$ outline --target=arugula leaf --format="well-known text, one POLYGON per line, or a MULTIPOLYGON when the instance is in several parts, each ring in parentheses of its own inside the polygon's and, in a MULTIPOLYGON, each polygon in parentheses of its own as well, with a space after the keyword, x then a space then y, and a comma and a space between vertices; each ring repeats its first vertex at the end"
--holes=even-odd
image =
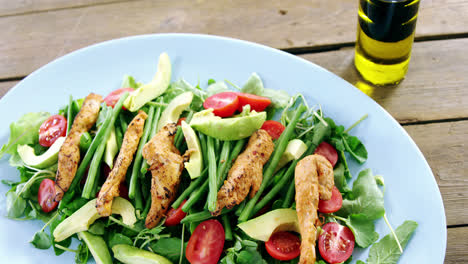
POLYGON ((197 87, 192 86, 192 85, 183 79, 179 79, 171 84, 164 94, 162 95, 165 103, 169 103, 172 99, 181 94, 185 92, 192 92, 194 96, 193 97, 192 102, 190 108, 197 111, 201 109, 204 101, 207 96, 207 93, 197 87))
POLYGON ((212 83, 216 83, 216 80, 212 79, 209 79, 207 83, 209 85, 214 84, 212 83))
POLYGON ((33 238, 30 242, 33 246, 39 249, 47 249, 51 247, 52 243, 51 237, 42 230, 41 230, 37 232, 36 232, 33 238))
MULTIPOLYGON (((172 237, 173 238, 162 238, 160 239, 155 243, 151 245, 151 248, 155 253, 167 258, 168 259, 173 262, 176 263, 179 261, 180 257, 182 240, 181 239, 172 237)), ((184 256, 185 254, 185 246, 184 248, 184 256)))
POLYGON ((347 152, 351 154, 352 157, 361 164, 365 162, 367 160, 368 154, 367 150, 366 149, 362 143, 357 137, 348 135, 349 134, 344 134, 341 136, 345 148, 347 152))
POLYGON ((89 233, 96 235, 104 235, 105 233, 105 224, 101 221, 97 221, 93 223, 88 230, 89 233))
POLYGON ((75 257, 75 260, 76 264, 85 264, 88 262, 89 256, 89 251, 88 247, 84 241, 82 241, 78 247, 77 250, 75 257))
MULTIPOLYGON (((399 249, 395 239, 392 234, 388 234, 378 242, 373 245, 370 249, 369 254, 367 261, 368 264, 396 264, 398 261, 402 253, 399 249)), ((400 242, 402 247, 405 248, 407 244, 418 225, 415 221, 406 221, 396 229, 395 232, 400 242)))
POLYGON ((0 150, 0 158, 7 153, 11 155, 10 160, 10 165, 16 167, 22 164, 18 153, 17 152, 17 145, 33 145, 38 143, 39 137, 39 126, 51 115, 47 112, 38 112, 36 113, 28 113, 24 115, 17 121, 10 124, 10 135, 8 143, 2 146, 0 150))
POLYGON ((364 261, 358 260, 357 260, 356 264, 366 264, 364 261))
POLYGON ((109 246, 109 248, 111 248, 116 245, 120 244, 124 244, 133 246, 133 240, 128 237, 120 233, 112 232, 109 238, 108 244, 109 246))
POLYGON ((354 235, 356 244, 363 248, 367 248, 379 239, 379 233, 375 232, 375 228, 373 220, 368 220, 366 216, 362 215, 351 215, 345 220, 346 225, 350 228, 354 235))
POLYGON ((265 89, 262 81, 258 74, 253 72, 247 81, 241 89, 241 92, 246 93, 262 96, 269 98, 272 102, 272 106, 276 108, 285 108, 288 104, 291 97, 290 97, 288 93, 282 90, 265 89))
POLYGON ((335 166, 334 171, 334 181, 335 185, 339 190, 342 193, 346 193, 351 192, 351 189, 349 188, 345 174, 345 166, 343 162, 340 162, 335 166))
POLYGON ((7 217, 10 218, 17 218, 22 217, 26 208, 26 200, 24 199, 14 191, 12 191, 13 189, 6 193, 6 203, 7 217))
POLYGON ((266 263, 257 249, 258 245, 256 242, 245 239, 244 240, 240 237, 236 235, 236 241, 233 247, 226 250, 227 252, 226 256, 220 260, 220 263, 225 264, 261 264, 266 263))
POLYGON ((385 212, 383 194, 379 188, 373 175, 370 169, 367 169, 360 172, 357 179, 354 181, 352 190, 351 194, 353 199, 344 199, 342 207, 337 213, 337 215, 347 217, 352 214, 361 214, 366 216, 368 220, 373 220, 381 218, 385 212))

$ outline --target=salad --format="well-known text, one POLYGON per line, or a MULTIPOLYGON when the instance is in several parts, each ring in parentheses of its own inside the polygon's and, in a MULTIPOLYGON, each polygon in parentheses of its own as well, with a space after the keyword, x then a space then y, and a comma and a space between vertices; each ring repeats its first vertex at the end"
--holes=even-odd
POLYGON ((9 153, 9 164, 19 170, 18 181, 1 180, 11 188, 6 195, 7 218, 19 220, 41 219, 45 225, 34 234, 30 242, 37 249, 52 249, 56 255, 75 254, 76 263, 86 263, 92 258, 98 263, 240 263, 351 263, 354 248, 370 248, 367 261, 357 260, 359 264, 397 263, 418 224, 408 219, 394 230, 386 218, 384 203, 385 184, 383 176, 373 174, 370 169, 363 169, 353 182, 348 162, 366 163, 368 153, 363 143, 349 132, 367 118, 367 114, 347 129, 336 123, 324 113, 319 105, 310 106, 301 94, 291 96, 284 91, 265 88, 260 77, 254 72, 242 87, 227 81, 208 80, 207 84, 193 85, 182 79, 171 82, 172 69, 169 56, 165 53, 160 55, 156 75, 150 83, 142 84, 130 76, 125 76, 122 86, 103 97, 93 93, 75 100, 70 96, 68 103, 55 114, 44 112, 28 113, 10 125, 10 139, 0 150, 0 157, 9 153), (382 217, 390 229, 388 234, 380 239, 373 223, 382 217), (77 239, 79 246, 71 249, 72 239, 77 239))

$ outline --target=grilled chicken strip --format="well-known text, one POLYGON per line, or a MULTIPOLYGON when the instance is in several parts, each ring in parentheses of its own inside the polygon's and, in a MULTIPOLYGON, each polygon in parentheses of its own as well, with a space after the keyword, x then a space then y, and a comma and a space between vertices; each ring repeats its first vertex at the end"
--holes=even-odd
POLYGON ((175 197, 180 180, 180 176, 184 167, 183 163, 184 159, 178 150, 174 145, 174 137, 178 128, 175 123, 170 123, 165 126, 144 146, 142 154, 150 166, 149 169, 152 175, 151 188, 151 206, 145 222, 146 227, 150 229, 156 226, 164 215, 175 197))
POLYGON ((133 160, 133 157, 138 147, 140 139, 143 133, 145 121, 148 117, 146 113, 140 110, 129 125, 125 133, 120 151, 114 166, 108 177, 100 190, 96 206, 98 213, 102 216, 108 216, 112 214, 112 204, 114 197, 119 196, 119 188, 121 184, 125 179, 126 173, 133 160))
POLYGON ((333 167, 327 159, 320 155, 310 155, 301 160, 295 167, 296 209, 299 222, 301 237, 301 251, 299 264, 314 264, 316 259, 315 249, 316 239, 316 228, 315 224, 317 220, 317 214, 319 199, 326 200, 331 199, 334 182, 333 167))
POLYGON ((92 93, 85 98, 81 109, 75 118, 72 126, 62 146, 59 151, 58 158, 58 168, 55 183, 55 201, 60 201, 63 197, 64 194, 68 189, 75 176, 80 158, 79 142, 82 134, 90 129, 95 123, 98 117, 101 101, 102 103, 102 96, 92 93))
POLYGON ((271 136, 264 130, 260 129, 253 133, 249 140, 246 149, 237 158, 234 164, 228 173, 228 177, 219 191, 217 195, 217 199, 216 208, 212 215, 219 215, 224 207, 230 209, 244 200, 249 192, 250 190, 250 197, 253 197, 257 192, 262 182, 263 176, 263 166, 269 159, 274 149, 274 145, 271 136))

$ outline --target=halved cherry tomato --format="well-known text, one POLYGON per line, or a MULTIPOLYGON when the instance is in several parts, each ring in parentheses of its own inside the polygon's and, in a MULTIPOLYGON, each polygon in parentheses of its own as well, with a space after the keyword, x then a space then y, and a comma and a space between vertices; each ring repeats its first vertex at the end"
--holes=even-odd
POLYGON ((336 186, 334 186, 332 190, 332 195, 331 199, 326 201, 324 200, 320 200, 319 202, 318 211, 322 213, 333 213, 337 211, 341 208, 343 201, 342 196, 340 192, 336 186))
POLYGON ((333 146, 326 142, 323 142, 319 144, 314 153, 314 154, 318 154, 323 156, 331 163, 333 167, 335 166, 338 160, 338 156, 337 152, 333 146))
POLYGON ((67 121, 64 116, 58 115, 51 116, 42 123, 39 129, 39 144, 45 147, 50 147, 59 137, 63 137, 66 135, 67 127, 67 121))
POLYGON ((56 208, 58 204, 59 203, 55 201, 55 183, 53 180, 45 178, 41 183, 39 187, 38 194, 38 201, 43 211, 47 213, 51 211, 56 208))
POLYGON ((241 92, 237 93, 239 97, 239 106, 238 111, 241 112, 244 105, 250 104, 251 110, 254 110, 258 112, 264 111, 271 103, 271 100, 268 98, 256 95, 245 93, 239 93, 241 92))
POLYGON ((347 227, 339 224, 335 222, 330 222, 321 227, 323 231, 318 240, 318 245, 319 251, 324 260, 331 264, 341 263, 346 260, 350 257, 353 251, 355 243, 355 238, 351 230, 347 227))
POLYGON ((184 121, 186 121, 187 118, 186 117, 182 117, 181 119, 180 117, 177 123, 177 126, 181 126, 181 122, 184 121))
POLYGON ((193 233, 188 242, 186 249, 186 257, 188 261, 192 264, 214 264, 218 263, 220 257, 223 251, 224 244, 225 240, 225 234, 224 229, 221 223, 216 220, 212 219, 203 222, 198 225, 195 229, 193 233))
POLYGON ((164 224, 167 226, 173 226, 178 225, 183 218, 188 214, 182 211, 182 207, 186 202, 186 200, 185 199, 177 209, 172 208, 168 211, 165 222, 164 224))
POLYGON ((239 104, 239 98, 236 92, 223 92, 211 96, 206 99, 203 104, 204 108, 207 109, 211 108, 215 110, 213 112, 216 116, 223 117, 228 117, 233 115, 238 108, 239 104))
POLYGON ((280 260, 290 260, 295 258, 299 256, 300 252, 300 248, 301 242, 299 237, 289 232, 283 231, 279 231, 271 235, 269 239, 265 244, 266 249, 269 254, 274 258, 280 260))
POLYGON ((285 128, 280 122, 272 120, 268 120, 264 122, 261 128, 262 129, 266 130, 270 136, 274 139, 278 139, 281 135, 285 128))
POLYGON ((122 95, 123 94, 126 92, 133 93, 131 92, 136 91, 132 88, 121 88, 111 92, 110 94, 105 97, 103 101, 105 102, 107 106, 109 106, 114 107, 122 95))

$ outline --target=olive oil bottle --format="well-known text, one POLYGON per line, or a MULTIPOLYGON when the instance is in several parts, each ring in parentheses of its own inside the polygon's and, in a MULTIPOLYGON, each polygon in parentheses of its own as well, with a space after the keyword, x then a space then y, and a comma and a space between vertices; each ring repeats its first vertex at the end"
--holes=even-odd
POLYGON ((365 80, 377 85, 398 84, 404 77, 408 68, 415 31, 417 17, 419 4, 419 0, 360 0, 358 15, 358 28, 355 55, 355 66, 365 80))

